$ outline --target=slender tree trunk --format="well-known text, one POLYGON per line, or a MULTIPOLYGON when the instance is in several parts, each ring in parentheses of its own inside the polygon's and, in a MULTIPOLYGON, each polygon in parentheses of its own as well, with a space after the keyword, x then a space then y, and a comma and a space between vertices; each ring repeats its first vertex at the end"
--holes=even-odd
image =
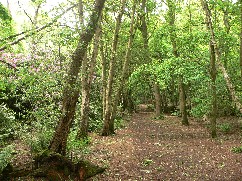
POLYGON ((136 30, 136 27, 134 27, 135 21, 136 4, 136 0, 134 0, 133 3, 131 18, 129 33, 130 33, 127 47, 124 61, 122 70, 121 79, 118 85, 115 97, 113 104, 113 107, 111 117, 111 123, 114 124, 114 120, 116 116, 118 104, 120 100, 121 93, 124 85, 126 84, 126 80, 128 79, 129 67, 131 58, 131 51, 135 34, 136 30))
MULTIPOLYGON (((168 8, 169 8, 168 12, 169 20, 168 19, 170 27, 169 29, 170 37, 173 49, 173 54, 177 59, 179 56, 176 39, 177 39, 175 28, 175 20, 176 12, 175 8, 176 8, 174 3, 169 0, 167 0, 168 8)), ((179 94, 180 106, 180 110, 182 117, 182 124, 185 125, 189 125, 187 114, 186 104, 185 87, 183 82, 183 78, 181 74, 178 79, 179 87, 179 94)))
POLYGON ((186 105, 185 91, 185 86, 182 79, 183 79, 181 75, 179 78, 179 94, 180 102, 179 100, 181 113, 182 119, 182 125, 184 125, 188 126, 189 124, 187 116, 186 105))
POLYGON ((85 138, 88 136, 88 124, 89 120, 90 102, 90 92, 91 86, 94 70, 96 63, 96 59, 98 54, 99 42, 101 30, 99 26, 98 26, 95 33, 94 43, 93 47, 93 51, 91 59, 91 61, 87 62, 88 64, 82 65, 83 69, 81 70, 83 71, 82 74, 82 97, 81 116, 81 121, 80 128, 77 135, 78 139, 85 138), (88 65, 91 66, 90 67, 88 71, 88 65))
POLYGON ((230 92, 232 99, 235 105, 237 110, 241 113, 242 113, 242 106, 239 99, 236 94, 234 87, 228 74, 221 60, 221 55, 218 47, 216 41, 215 36, 211 19, 211 13, 208 7, 207 1, 201 0, 201 3, 203 7, 206 14, 208 25, 208 26, 210 33, 212 43, 214 47, 218 68, 220 69, 226 82, 227 87, 230 92))
POLYGON ((217 109, 217 99, 216 82, 216 59, 215 50, 212 42, 210 40, 210 75, 212 83, 211 82, 212 98, 212 106, 210 122, 211 124, 211 134, 212 138, 215 138, 217 136, 216 127, 217 109))
POLYGON ((105 106, 104 121, 104 125, 102 133, 103 136, 107 136, 113 134, 114 134, 114 124, 112 120, 111 121, 112 105, 112 91, 114 74, 116 59, 117 50, 118 38, 119 31, 121 26, 121 22, 124 11, 126 0, 122 0, 121 4, 121 8, 117 18, 115 29, 113 42, 112 47, 112 52, 109 69, 107 84, 106 92, 106 96, 105 101, 106 99, 105 106))
MULTIPOLYGON (((150 56, 148 41, 148 31, 146 19, 146 0, 142 0, 141 7, 141 15, 140 13, 141 26, 139 28, 142 34, 143 39, 144 55, 145 62, 148 63, 151 61, 150 56)), ((159 117, 161 114, 162 113, 161 102, 162 101, 160 91, 159 84, 154 79, 153 91, 154 89, 155 105, 155 117, 159 117)))
POLYGON ((158 118, 160 117, 162 112, 161 103, 161 97, 159 85, 160 84, 154 83, 154 89, 155 103, 155 117, 158 118))
POLYGON ((106 64, 107 60, 106 62, 106 57, 104 53, 104 45, 103 41, 105 40, 102 40, 100 45, 101 61, 102 72, 101 76, 102 80, 102 100, 103 110, 103 114, 102 112, 103 117, 102 117, 104 121, 105 116, 106 102, 106 74, 107 68, 106 64))
POLYGON ((240 0, 240 66, 241 78, 241 82, 242 80, 242 0, 240 0))
POLYGON ((95 4, 88 24, 85 30, 80 34, 80 38, 76 49, 72 56, 72 60, 68 74, 67 80, 64 89, 63 96, 62 115, 60 118, 53 137, 49 146, 50 151, 59 153, 65 156, 66 152, 66 147, 67 139, 70 129, 71 123, 73 122, 75 111, 76 105, 79 95, 80 90, 77 81, 78 74, 89 43, 92 39, 97 27, 99 17, 100 17, 105 1, 106 0, 95 0, 95 4))
POLYGON ((10 8, 9 0, 7 0, 7 9, 10 16, 12 17, 11 11, 10 8))
MULTIPOLYGON (((216 66, 216 57, 214 44, 213 43, 211 38, 209 45, 210 49, 210 71, 211 83, 212 101, 212 109, 209 117, 211 126, 210 128, 211 132, 210 133, 212 138, 215 138, 217 135, 216 127, 217 111, 217 101, 216 84, 216 73, 217 75, 216 66)), ((209 14, 207 12, 206 15, 206 20, 208 31, 210 27, 210 17, 207 16, 210 14, 211 13, 209 12, 209 14)), ((210 11, 208 8, 207 11, 209 11, 210 11)))

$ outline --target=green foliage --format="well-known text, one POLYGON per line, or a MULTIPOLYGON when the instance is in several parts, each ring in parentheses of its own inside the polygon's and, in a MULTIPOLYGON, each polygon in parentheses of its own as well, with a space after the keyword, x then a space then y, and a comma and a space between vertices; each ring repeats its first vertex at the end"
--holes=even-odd
POLYGON ((179 110, 175 111, 170 114, 173 116, 180 116, 180 114, 181 114, 179 110))
POLYGON ((145 166, 148 166, 152 164, 153 162, 153 160, 147 159, 145 159, 142 164, 145 166))
POLYGON ((163 113, 159 116, 158 117, 154 117, 155 120, 163 120, 165 117, 163 113))
POLYGON ((13 154, 15 153, 14 147, 13 145, 9 145, 1 149, 0 150, 0 173, 2 172, 4 168, 8 165, 13 158, 13 154))
POLYGON ((10 35, 14 34, 14 30, 13 26, 14 27, 12 18, 7 9, 3 6, 1 2, 0 3, 0 39, 2 39, 0 43, 0 46, 3 46, 6 42, 1 38, 5 38, 9 36, 10 35))
POLYGON ((88 146, 91 142, 91 137, 86 137, 88 138, 82 139, 80 140, 76 139, 77 132, 76 130, 72 130, 69 135, 68 137, 67 148, 67 153, 69 153, 69 154, 72 158, 77 159, 84 154, 90 153, 89 152, 88 146))
POLYGON ((0 128, 1 126, 0 135, 0 142, 2 142, 6 140, 8 138, 12 138, 17 134, 18 126, 19 126, 16 121, 15 119, 15 115, 13 111, 9 109, 3 104, 1 104, 0 107, 0 128))
POLYGON ((232 128, 232 125, 229 123, 223 123, 218 125, 219 130, 225 133, 227 133, 231 132, 232 128))
POLYGON ((237 146, 239 147, 234 147, 230 150, 234 153, 242 153, 242 146, 237 146))
POLYGON ((117 117, 114 121, 114 127, 116 130, 119 129, 125 128, 125 120, 121 117, 117 117))
POLYGON ((32 153, 36 154, 44 150, 48 149, 49 144, 53 134, 53 130, 41 130, 41 129, 37 131, 39 132, 33 132, 29 134, 25 135, 27 134, 23 135, 25 136, 24 140, 28 145, 30 148, 32 153))

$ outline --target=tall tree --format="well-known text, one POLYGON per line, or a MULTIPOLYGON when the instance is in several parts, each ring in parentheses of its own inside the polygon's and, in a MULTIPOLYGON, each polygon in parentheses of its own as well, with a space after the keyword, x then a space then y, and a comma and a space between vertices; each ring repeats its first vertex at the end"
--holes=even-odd
MULTIPOLYGON (((93 44, 93 50, 90 60, 87 56, 87 53, 86 53, 82 62, 81 75, 81 98, 82 96, 81 102, 82 100, 81 107, 81 113, 80 126, 78 131, 77 136, 78 139, 82 138, 86 138, 88 135, 88 124, 89 120, 90 102, 90 92, 93 74, 96 63, 96 59, 98 54, 99 45, 100 33, 101 35, 100 22, 96 30, 94 39, 93 44)), ((84 19, 83 4, 82 0, 80 0, 79 3, 79 14, 81 25, 82 28, 84 25, 84 19)))
POLYGON ((122 69, 120 82, 118 82, 118 86, 116 92, 112 106, 112 110, 111 117, 110 119, 112 124, 114 123, 114 120, 116 116, 118 104, 120 100, 122 89, 123 91, 123 86, 126 85, 126 82, 129 76, 129 69, 131 58, 131 52, 134 39, 136 30, 137 28, 135 25, 136 4, 136 2, 138 1, 134 0, 133 1, 133 3, 131 15, 131 19, 129 31, 129 38, 127 46, 124 60, 122 69))
MULTIPOLYGON (((169 30, 170 38, 172 45, 173 49, 173 53, 174 57, 179 58, 180 55, 179 54, 177 44, 177 38, 175 26, 176 10, 176 0, 175 2, 172 0, 167 0, 168 10, 168 16, 169 30)), ((185 125, 189 125, 187 114, 186 103, 186 99, 185 86, 183 80, 183 76, 181 75, 180 74, 178 79, 179 85, 179 94, 180 110, 182 117, 182 124, 185 125)))
POLYGON ((81 65, 87 49, 88 45, 92 39, 96 30, 98 23, 99 18, 101 14, 105 1, 106 0, 95 0, 92 12, 89 18, 89 21, 85 30, 84 29, 80 35, 78 44, 72 56, 72 60, 68 74, 65 87, 64 88, 63 97, 62 110, 62 114, 59 120, 59 122, 55 130, 54 135, 49 146, 50 151, 56 152, 65 155, 66 153, 66 149, 67 139, 70 129, 71 124, 73 121, 75 112, 76 104, 78 100, 79 94, 80 92, 77 80, 81 65))
POLYGON ((234 87, 231 81, 230 77, 221 60, 221 54, 216 40, 213 26, 212 21, 211 11, 209 9, 208 4, 206 0, 201 0, 201 3, 202 5, 207 18, 208 26, 211 38, 212 44, 213 44, 217 62, 218 67, 221 71, 226 82, 226 84, 231 95, 233 101, 235 105, 237 110, 241 113, 242 113, 242 106, 238 97, 236 94, 234 87))
POLYGON ((106 90, 105 106, 104 119, 104 125, 102 133, 102 135, 106 136, 114 133, 114 124, 111 119, 112 109, 112 97, 113 81, 115 68, 117 52, 118 38, 119 33, 121 25, 122 18, 124 11, 126 0, 122 0, 121 3, 121 7, 118 15, 116 19, 116 23, 114 32, 112 46, 111 57, 109 65, 109 69, 107 83, 107 88, 102 90, 106 90))
POLYGON ((88 135, 88 124, 89 120, 90 102, 90 93, 92 80, 93 78, 94 70, 96 63, 96 59, 98 54, 99 46, 99 41, 101 32, 101 28, 98 26, 96 30, 93 45, 93 50, 92 55, 89 62, 87 57, 86 60, 88 61, 82 61, 86 63, 83 63, 82 66, 82 81, 81 79, 82 85, 82 96, 81 115, 81 122, 79 130, 77 136, 79 139, 82 138, 86 138, 88 135))
POLYGON ((242 0, 238 1, 240 2, 240 65, 241 79, 242 81, 242 0))
MULTIPOLYGON (((144 54, 144 58, 146 63, 150 63, 151 59, 150 56, 148 40, 148 28, 146 20, 147 14, 147 2, 146 0, 142 0, 141 5, 141 9, 140 18, 141 24, 139 28, 142 34, 143 40, 143 44, 144 50, 143 48, 144 54)), ((155 103, 155 117, 159 117, 160 116, 162 111, 161 104, 161 96, 160 89, 159 85, 156 80, 154 80, 153 87, 154 91, 155 103)))

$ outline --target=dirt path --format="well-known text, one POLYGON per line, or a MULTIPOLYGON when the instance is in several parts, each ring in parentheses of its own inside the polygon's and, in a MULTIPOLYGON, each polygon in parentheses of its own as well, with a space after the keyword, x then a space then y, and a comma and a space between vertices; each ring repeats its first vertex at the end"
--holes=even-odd
POLYGON ((239 134, 232 134, 224 136, 220 134, 218 139, 210 139, 207 129, 202 126, 194 120, 190 120, 191 124, 188 128, 180 125, 179 117, 168 116, 163 120, 152 120, 152 113, 139 113, 133 115, 132 119, 125 129, 118 130, 116 135, 109 137, 102 137, 94 135, 88 159, 97 164, 108 167, 106 172, 89 180, 107 181, 146 180, 174 181, 176 180, 191 181, 196 180, 203 181, 207 180, 216 181, 242 181, 242 154, 231 153, 232 147, 241 145, 241 136, 239 134))

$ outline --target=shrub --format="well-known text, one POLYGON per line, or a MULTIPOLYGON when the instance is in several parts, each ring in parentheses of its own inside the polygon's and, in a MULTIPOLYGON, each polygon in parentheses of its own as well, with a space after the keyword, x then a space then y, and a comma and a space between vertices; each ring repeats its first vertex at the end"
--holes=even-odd
POLYGON ((23 136, 24 141, 27 142, 27 143, 30 148, 32 153, 36 154, 43 151, 44 150, 48 149, 49 144, 52 137, 53 131, 51 130, 44 129, 40 129, 38 132, 33 135, 33 133, 26 134, 24 138, 23 136))
POLYGON ((76 130, 72 130, 69 135, 68 137, 67 148, 67 154, 68 152, 71 156, 71 157, 75 159, 81 156, 81 155, 89 153, 88 145, 89 145, 91 141, 91 137, 86 137, 88 138, 82 139, 80 140, 76 139, 77 132, 76 130))
POLYGON ((14 147, 13 145, 9 145, 5 147, 0 150, 0 173, 2 172, 4 168, 8 165, 13 158, 14 151, 15 153, 14 147))
POLYGON ((15 134, 16 136, 16 131, 18 126, 17 125, 15 118, 14 112, 9 109, 3 104, 1 104, 0 107, 0 128, 1 126, 0 135, 0 141, 4 141, 9 138, 14 136, 15 134))
POLYGON ((219 125, 218 126, 219 130, 225 133, 229 133, 232 129, 232 125, 229 123, 223 123, 219 125))
POLYGON ((115 129, 121 129, 125 127, 125 120, 121 117, 119 117, 114 120, 114 125, 115 129))

